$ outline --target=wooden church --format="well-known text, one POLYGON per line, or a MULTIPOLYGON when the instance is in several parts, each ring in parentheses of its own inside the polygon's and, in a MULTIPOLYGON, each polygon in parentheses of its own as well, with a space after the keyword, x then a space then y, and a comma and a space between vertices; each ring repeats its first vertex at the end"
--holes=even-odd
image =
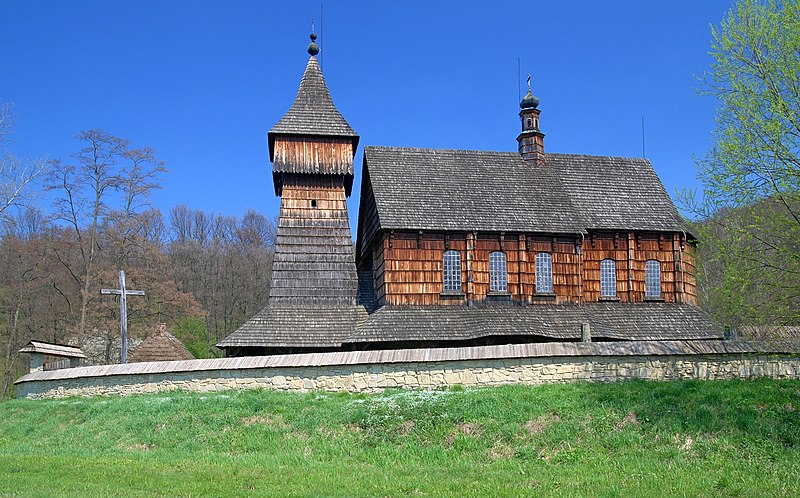
POLYGON ((459 346, 551 341, 593 341, 722 339, 722 333, 696 305, 694 245, 665 189, 647 159, 546 153, 540 125, 539 100, 529 91, 520 104, 521 131, 516 152, 429 149, 367 146, 364 153, 356 243, 353 247, 346 202, 353 186, 355 153, 360 139, 334 105, 316 57, 319 50, 311 34, 310 57, 292 107, 267 134, 275 191, 281 202, 269 305, 218 345, 230 356, 326 351, 459 346))

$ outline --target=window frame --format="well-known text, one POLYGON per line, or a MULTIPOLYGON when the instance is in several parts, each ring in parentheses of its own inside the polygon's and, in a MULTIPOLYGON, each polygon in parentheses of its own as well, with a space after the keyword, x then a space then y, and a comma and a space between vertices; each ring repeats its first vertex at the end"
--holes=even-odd
POLYGON ((503 251, 492 251, 489 255, 489 293, 508 293, 507 254, 503 251))
POLYGON ((553 271, 552 254, 548 252, 538 252, 535 256, 536 287, 535 288, 537 294, 553 294, 553 271))
POLYGON ((645 298, 652 299, 658 299, 662 297, 661 286, 662 281, 661 268, 661 262, 656 259, 648 259, 645 264, 645 298), (657 293, 650 292, 653 291, 657 291, 657 293))
POLYGON ((601 298, 617 298, 617 272, 616 261, 613 259, 607 258, 600 261, 600 294, 601 298), (613 287, 609 281, 608 282, 610 276, 613 283, 613 287), (609 291, 614 291, 610 293, 609 291))
POLYGON ((461 276, 461 253, 456 250, 446 250, 443 254, 443 292, 448 293, 461 293, 463 282, 461 276))

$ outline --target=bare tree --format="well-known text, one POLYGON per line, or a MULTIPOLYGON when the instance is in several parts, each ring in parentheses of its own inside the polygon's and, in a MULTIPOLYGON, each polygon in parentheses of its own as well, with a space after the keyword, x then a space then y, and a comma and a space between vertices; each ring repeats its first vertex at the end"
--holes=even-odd
POLYGON ((163 163, 155 159, 150 149, 130 149, 128 141, 100 130, 88 130, 77 135, 83 146, 73 158, 75 162, 65 163, 53 161, 48 189, 59 193, 54 205, 54 217, 72 230, 78 258, 76 264, 70 264, 68 257, 59 257, 80 288, 80 309, 76 332, 82 339, 87 329, 87 313, 90 302, 96 298, 96 281, 103 268, 98 266, 98 253, 105 234, 101 230, 110 228, 118 235, 119 263, 124 259, 130 235, 129 229, 134 225, 134 219, 147 204, 149 193, 158 186, 157 177, 165 171, 163 163))
POLYGON ((8 142, 13 129, 13 120, 12 105, 0 102, 0 220, 10 220, 9 209, 13 206, 25 206, 27 203, 30 185, 45 172, 47 165, 46 161, 25 161, 20 159, 8 150, 8 142))

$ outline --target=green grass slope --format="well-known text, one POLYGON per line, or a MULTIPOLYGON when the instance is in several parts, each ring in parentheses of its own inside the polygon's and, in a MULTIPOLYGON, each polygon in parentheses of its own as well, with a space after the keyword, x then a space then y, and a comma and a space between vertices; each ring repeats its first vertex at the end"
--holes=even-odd
POLYGON ((14 400, 0 403, 0 496, 622 496, 797 496, 800 492, 800 381, 743 381, 550 385, 443 391, 389 391, 378 394, 289 393, 261 391, 163 394, 117 398, 74 398, 40 401, 14 400))

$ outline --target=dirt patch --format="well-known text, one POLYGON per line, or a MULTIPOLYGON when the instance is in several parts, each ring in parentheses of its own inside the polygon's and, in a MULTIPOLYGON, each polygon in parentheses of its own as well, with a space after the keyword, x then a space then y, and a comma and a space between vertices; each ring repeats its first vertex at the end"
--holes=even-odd
POLYGON ((283 427, 286 425, 283 419, 280 415, 272 414, 268 414, 266 415, 256 415, 244 418, 241 419, 241 423, 246 426, 261 425, 265 425, 283 427))
POLYGON ((457 427, 458 427, 459 431, 468 436, 477 437, 482 433, 482 427, 477 423, 459 423, 457 427))
POLYGON ((616 423, 616 429, 619 430, 624 428, 627 426, 637 426, 642 425, 634 412, 630 412, 621 419, 616 423))
POLYGON ((523 427, 529 434, 534 435, 541 433, 549 426, 554 423, 560 421, 560 417, 556 414, 545 414, 547 415, 542 415, 533 420, 529 420, 523 424, 523 427))
POLYGON ((694 443, 693 438, 689 435, 684 436, 680 434, 676 433, 673 437, 673 441, 677 446, 678 444, 681 451, 688 451, 692 448, 694 443))
POLYGON ((412 430, 415 425, 414 421, 408 420, 397 426, 396 430, 399 434, 404 435, 408 435, 412 430))
POLYGON ((138 444, 135 444, 127 446, 126 450, 133 451, 149 451, 154 450, 155 446, 149 443, 140 444, 142 443, 138 444))
POLYGON ((511 446, 505 443, 498 441, 492 447, 489 451, 489 457, 493 460, 505 459, 512 458, 517 454, 517 450, 511 446))

